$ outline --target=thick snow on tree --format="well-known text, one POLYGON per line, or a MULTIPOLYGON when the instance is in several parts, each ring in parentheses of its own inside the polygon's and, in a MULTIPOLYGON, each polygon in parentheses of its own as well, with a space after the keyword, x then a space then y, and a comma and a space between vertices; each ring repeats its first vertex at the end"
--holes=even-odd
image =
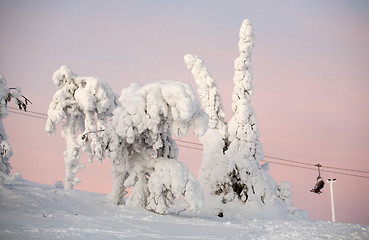
POLYGON ((213 78, 209 72, 201 59, 197 56, 187 54, 184 58, 186 64, 188 69, 191 70, 198 88, 198 93, 205 111, 209 116, 209 129, 218 129, 221 135, 224 140, 227 136, 227 130, 224 118, 225 118, 225 115, 221 98, 219 90, 215 80, 213 78))
POLYGON ((137 84, 132 84, 122 91, 120 99, 121 106, 117 107, 113 113, 112 123, 108 126, 105 132, 105 142, 107 146, 107 151, 112 163, 113 186, 110 196, 112 202, 116 204, 123 204, 123 198, 127 193, 126 189, 133 187, 131 192, 126 202, 127 205, 143 207, 161 214, 167 213, 170 205, 174 200, 183 196, 189 210, 196 211, 203 205, 203 197, 201 189, 197 181, 186 165, 177 160, 178 148, 171 134, 179 138, 187 134, 191 126, 196 136, 201 136, 207 131, 208 117, 201 109, 193 91, 190 86, 179 82, 162 81, 160 82, 141 86, 137 84))
POLYGON ((61 136, 65 139, 67 148, 64 152, 65 170, 66 174, 65 181, 65 189, 71 189, 81 180, 74 176, 79 170, 84 167, 79 161, 81 154, 81 150, 83 149, 90 153, 90 162, 95 155, 99 160, 104 153, 102 138, 103 133, 97 131, 105 128, 107 118, 111 116, 118 103, 117 97, 106 82, 102 78, 88 77, 80 77, 71 71, 70 68, 64 65, 54 72, 52 79, 55 85, 59 88, 54 95, 52 101, 49 106, 48 117, 45 128, 46 132, 50 135, 55 135, 56 131, 56 124, 65 121, 62 129, 61 136), (85 133, 82 137, 77 134, 85 133), (87 134, 91 132, 95 134, 87 134))
POLYGON ((21 94, 21 90, 18 88, 8 88, 6 85, 6 80, 4 76, 0 73, 0 156, 1 160, 0 165, 0 171, 8 175, 10 173, 11 167, 9 160, 13 154, 11 147, 8 141, 8 137, 6 133, 3 124, 1 120, 8 116, 8 112, 7 103, 14 99, 20 110, 26 110, 28 103, 32 103, 28 99, 21 94))
POLYGON ((295 210, 290 200, 289 184, 285 183, 278 186, 268 172, 269 164, 260 165, 260 161, 264 158, 261 144, 258 139, 259 133, 256 116, 251 104, 251 98, 253 91, 251 64, 252 49, 254 45, 253 30, 249 20, 245 19, 242 24, 239 35, 239 42, 238 46, 240 55, 234 62, 235 71, 233 80, 234 84, 232 99, 232 106, 233 116, 227 124, 224 120, 224 112, 222 108, 219 91, 214 80, 204 65, 203 61, 196 56, 186 55, 185 62, 188 68, 192 73, 197 84, 199 93, 203 106, 210 117, 208 132, 200 139, 204 147, 204 153, 202 166, 199 172, 199 179, 204 190, 206 203, 219 210, 223 215, 223 209, 227 208, 225 203, 244 203, 248 208, 256 209, 266 205, 278 205, 293 212, 295 210))
POLYGON ((215 80, 213 78, 203 62, 198 56, 187 54, 184 58, 187 67, 192 73, 198 88, 198 94, 200 97, 202 105, 209 117, 209 128, 205 135, 199 138, 203 146, 203 158, 201 166, 199 170, 199 180, 205 193, 205 196, 213 194, 217 192, 221 192, 226 179, 224 175, 227 172, 225 168, 228 164, 228 160, 224 153, 228 146, 228 135, 227 126, 225 120, 225 115, 219 90, 215 80))

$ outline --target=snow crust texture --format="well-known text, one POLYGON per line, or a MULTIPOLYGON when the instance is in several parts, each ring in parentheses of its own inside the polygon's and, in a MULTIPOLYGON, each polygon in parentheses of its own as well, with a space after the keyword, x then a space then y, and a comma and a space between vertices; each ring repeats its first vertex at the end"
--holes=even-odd
POLYGON ((233 80, 234 86, 232 98, 232 107, 233 115, 229 122, 225 122, 225 116, 220 93, 215 81, 207 69, 203 61, 197 56, 187 54, 184 58, 187 67, 192 73, 198 88, 198 92, 204 109, 209 116, 209 129, 204 136, 200 138, 204 148, 202 165, 199 171, 199 180, 205 193, 205 204, 210 205, 223 215, 225 211, 230 211, 231 203, 239 202, 244 203, 242 207, 248 209, 259 209, 269 205, 288 211, 304 218, 306 214, 296 209, 292 204, 290 197, 289 183, 284 183, 278 186, 268 172, 270 166, 266 164, 261 166, 260 162, 264 157, 261 143, 258 139, 260 135, 256 115, 251 104, 251 97, 253 93, 252 73, 251 64, 252 50, 254 45, 253 30, 249 20, 245 18, 240 29, 238 47, 239 55, 234 62, 234 75, 233 80))
MULTIPOLYGON (((195 216, 186 212, 168 215, 160 215, 135 208, 113 205, 106 199, 106 195, 88 192, 63 190, 52 186, 33 183, 22 179, 19 175, 9 176, 2 174, 3 181, 0 187, 0 239, 129 239, 266 239, 270 240, 297 239, 307 240, 316 239, 334 240, 369 239, 369 226, 308 220, 297 220, 272 209, 244 214, 240 208, 236 214, 222 218, 212 215, 202 214, 195 216)), ((177 212, 183 207, 180 202, 169 211, 177 212)))

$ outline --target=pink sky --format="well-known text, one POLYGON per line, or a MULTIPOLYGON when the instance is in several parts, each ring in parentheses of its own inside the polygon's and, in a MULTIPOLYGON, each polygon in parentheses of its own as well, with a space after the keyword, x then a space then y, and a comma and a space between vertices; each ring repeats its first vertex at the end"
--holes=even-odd
MULTIPOLYGON (((0 72, 7 79, 9 87, 19 86, 25 95, 33 101, 29 111, 45 113, 56 89, 51 80, 52 73, 65 63, 80 76, 98 76, 104 78, 117 94, 132 82, 147 83, 162 80, 179 80, 195 86, 192 76, 183 62, 183 56, 188 53, 197 54, 204 60, 220 88, 228 120, 231 116, 231 102, 233 70, 233 61, 237 56, 238 31, 244 18, 249 18, 253 24, 256 42, 253 54, 253 67, 255 92, 252 101, 257 116, 265 155, 284 158, 313 164, 369 171, 369 106, 369 70, 367 66, 369 61, 369 4, 364 1, 291 1, 282 3, 237 1, 230 3, 223 1, 191 1, 173 3, 169 1, 103 1, 0 1, 0 72)), ((44 130, 45 120, 10 113, 4 122, 14 154, 10 161, 13 168, 12 173, 19 172, 28 180, 48 184, 64 179, 63 153, 65 144, 59 133, 57 137, 48 137, 44 130)), ((271 174, 277 182, 290 181, 292 186, 292 200, 296 207, 307 210, 312 219, 331 220, 329 184, 322 195, 316 195, 309 192, 317 176, 317 171, 271 164, 271 174)), ((369 179, 322 172, 324 178, 337 178, 335 185, 336 221, 369 225, 369 179)), ((86 167, 77 174, 82 180, 77 189, 108 193, 111 188, 110 162, 88 164, 83 158, 86 167)), ((187 162, 196 175, 201 162, 201 151, 181 147, 180 160, 187 162)), ((197 141, 194 137, 188 136, 184 140, 197 141)), ((369 175, 362 173, 351 173, 361 175, 369 175)), ((9 106, 16 107, 13 102, 9 106)))

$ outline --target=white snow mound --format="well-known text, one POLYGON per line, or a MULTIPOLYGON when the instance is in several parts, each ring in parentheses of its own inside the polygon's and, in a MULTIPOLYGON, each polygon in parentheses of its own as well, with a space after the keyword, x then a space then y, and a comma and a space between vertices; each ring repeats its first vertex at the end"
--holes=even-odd
POLYGON ((358 225, 320 221, 284 219, 280 216, 273 219, 264 219, 262 213, 239 216, 232 219, 227 217, 221 218, 201 214, 196 216, 185 212, 180 212, 180 204, 176 206, 177 210, 171 209, 180 214, 160 215, 141 209, 114 205, 105 200, 107 195, 81 191, 64 190, 51 185, 43 185, 23 180, 19 175, 13 176, 7 176, 3 175, 0 187, 0 239, 123 239, 256 239, 369 239, 369 226, 358 225))

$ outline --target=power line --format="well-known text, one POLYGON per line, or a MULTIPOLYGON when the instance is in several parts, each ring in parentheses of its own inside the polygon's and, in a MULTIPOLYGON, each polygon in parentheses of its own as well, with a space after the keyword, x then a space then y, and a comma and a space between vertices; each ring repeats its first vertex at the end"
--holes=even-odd
MULTIPOLYGON (((286 162, 295 163, 291 164, 277 162, 268 160, 270 161, 262 160, 265 162, 269 162, 275 164, 299 168, 312 170, 316 170, 316 168, 312 168, 295 165, 294 164, 297 164, 308 166, 315 167, 315 165, 309 163, 298 161, 282 158, 270 156, 265 155, 264 157, 267 158, 286 162)), ((9 110, 9 112, 20 115, 22 115, 39 119, 47 120, 47 114, 31 111, 24 112, 16 108, 12 107, 7 107, 10 109, 16 110, 17 111, 13 111, 9 110), (32 114, 40 115, 36 116, 32 114)), ((323 168, 333 169, 345 171, 364 173, 368 173, 369 175, 369 171, 358 170, 352 169, 342 168, 327 166, 320 166, 323 168)), ((363 178, 369 178, 365 176, 353 174, 339 172, 326 170, 321 170, 324 172, 334 173, 339 174, 363 178)), ((202 146, 202 144, 178 139, 175 139, 176 141, 188 144, 190 144, 198 146, 202 146)), ((189 146, 177 144, 178 146, 201 151, 204 149, 202 147, 200 148, 189 146)))

